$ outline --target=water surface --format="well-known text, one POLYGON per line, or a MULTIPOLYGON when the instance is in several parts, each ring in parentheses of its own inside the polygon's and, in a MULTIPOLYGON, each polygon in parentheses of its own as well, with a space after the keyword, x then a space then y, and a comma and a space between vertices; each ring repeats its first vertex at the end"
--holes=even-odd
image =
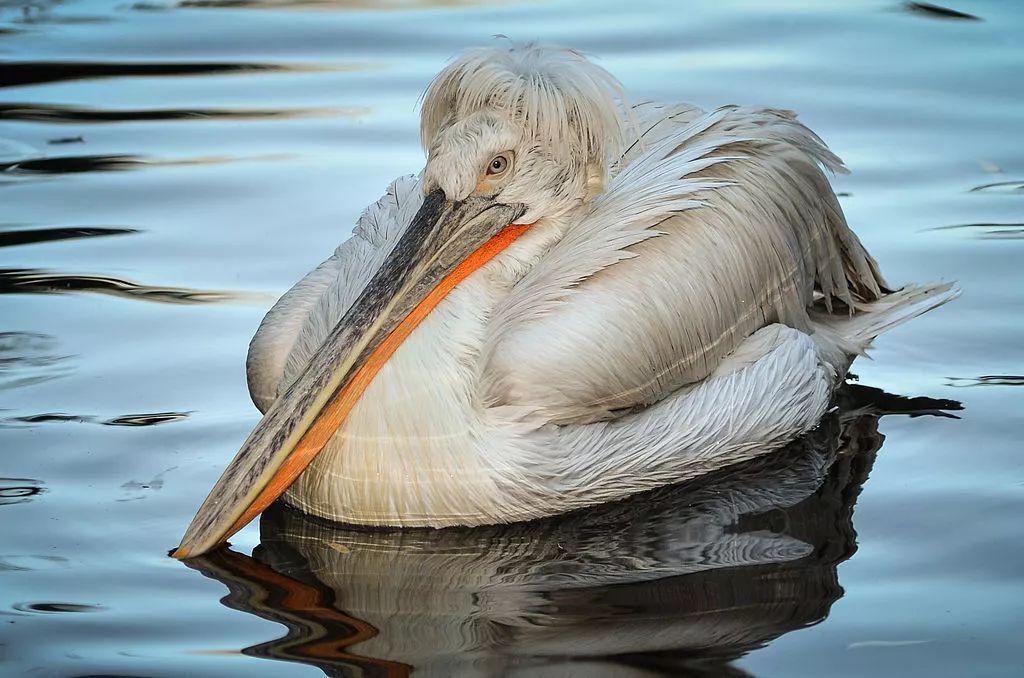
POLYGON ((0 0, 0 663, 0 672, 16 675, 497 675, 1021 675, 1019 640, 1024 627, 1024 462, 1020 443, 1024 389, 1024 78, 1024 12, 1015 3, 975 0, 950 5, 969 17, 902 2, 720 2, 678 5, 611 2, 349 2, 341 0, 0 0), (892 282, 958 279, 965 292, 957 302, 886 335, 854 369, 860 381, 821 430, 782 453, 703 482, 559 520, 468 532, 367 532, 323 523, 277 509, 235 537, 232 548, 186 566, 167 557, 201 499, 258 418, 245 390, 244 359, 248 340, 270 303, 349 234, 357 215, 395 176, 421 168, 415 104, 426 83, 453 53, 499 34, 568 44, 593 54, 638 97, 716 105, 761 104, 797 110, 853 171, 834 180, 847 216, 892 282))

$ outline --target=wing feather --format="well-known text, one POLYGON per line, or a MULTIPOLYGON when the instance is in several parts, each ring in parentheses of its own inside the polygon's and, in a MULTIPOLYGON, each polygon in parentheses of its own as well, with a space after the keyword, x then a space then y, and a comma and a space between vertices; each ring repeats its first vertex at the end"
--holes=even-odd
POLYGON ((877 299, 886 287, 875 263, 848 226, 823 170, 844 171, 840 160, 789 111, 727 107, 705 114, 688 107, 663 107, 644 103, 636 111, 638 138, 628 144, 619 169, 540 263, 519 282, 496 314, 487 360, 492 402, 533 407, 553 423, 606 420, 657 401, 678 388, 702 381, 747 337, 763 326, 778 322, 803 331, 809 328, 808 308, 819 299, 831 313, 834 303, 852 311, 857 303, 877 299))

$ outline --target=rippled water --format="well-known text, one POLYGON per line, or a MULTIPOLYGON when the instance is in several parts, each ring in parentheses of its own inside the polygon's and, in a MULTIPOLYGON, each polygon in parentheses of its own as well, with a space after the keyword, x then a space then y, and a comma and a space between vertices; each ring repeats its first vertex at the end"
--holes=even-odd
POLYGON ((0 0, 0 495, 0 673, 41 675, 438 675, 1020 675, 1024 606, 1024 452, 1020 443, 1024 386, 1024 77, 1024 7, 1012 2, 961 0, 954 7, 977 18, 896 2, 709 2, 695 5, 545 2, 499 4, 317 0, 0 0), (963 298, 882 338, 837 412, 815 435, 784 452, 703 482, 559 520, 478 531, 389 533, 350 530, 277 509, 235 537, 233 548, 187 566, 167 557, 200 500, 258 417, 246 393, 243 364, 248 340, 271 301, 345 238, 361 209, 396 175, 420 168, 415 102, 426 82, 454 52, 500 33, 567 44, 591 52, 637 96, 714 106, 733 102, 794 108, 853 169, 834 181, 849 219, 893 282, 958 279, 963 298))

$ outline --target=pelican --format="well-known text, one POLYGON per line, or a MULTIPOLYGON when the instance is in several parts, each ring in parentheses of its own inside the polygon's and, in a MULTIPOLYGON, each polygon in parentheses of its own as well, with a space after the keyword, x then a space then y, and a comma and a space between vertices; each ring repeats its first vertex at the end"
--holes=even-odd
POLYGON ((359 525, 414 527, 476 526, 532 520, 624 498, 652 488, 691 479, 777 449, 818 425, 851 363, 880 333, 956 297, 957 287, 941 283, 890 288, 844 216, 824 171, 844 171, 841 161, 789 110, 727 106, 708 112, 692 106, 630 101, 617 79, 573 49, 505 42, 464 52, 427 87, 419 125, 427 162, 419 175, 399 177, 360 217, 352 237, 283 296, 265 317, 250 345, 246 369, 251 397, 264 415, 200 508, 174 555, 189 558, 217 546, 277 499, 323 519, 359 525))

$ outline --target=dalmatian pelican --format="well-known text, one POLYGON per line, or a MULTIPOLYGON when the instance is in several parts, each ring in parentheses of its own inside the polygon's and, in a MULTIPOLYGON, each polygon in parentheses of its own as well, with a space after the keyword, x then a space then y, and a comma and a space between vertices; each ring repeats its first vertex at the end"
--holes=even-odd
POLYGON ((249 390, 263 417, 202 505, 173 556, 187 559, 223 542, 278 498, 307 513, 344 523, 383 526, 470 526, 525 521, 603 503, 708 473, 781 447, 818 424, 849 367, 877 335, 958 295, 955 286, 942 283, 891 288, 845 219, 824 171, 844 171, 840 160, 789 111, 728 106, 709 112, 687 105, 631 102, 616 79, 576 51, 543 45, 503 43, 462 53, 428 85, 419 125, 427 163, 418 175, 398 178, 360 218, 351 238, 282 297, 265 317, 250 346, 247 364, 249 390))

